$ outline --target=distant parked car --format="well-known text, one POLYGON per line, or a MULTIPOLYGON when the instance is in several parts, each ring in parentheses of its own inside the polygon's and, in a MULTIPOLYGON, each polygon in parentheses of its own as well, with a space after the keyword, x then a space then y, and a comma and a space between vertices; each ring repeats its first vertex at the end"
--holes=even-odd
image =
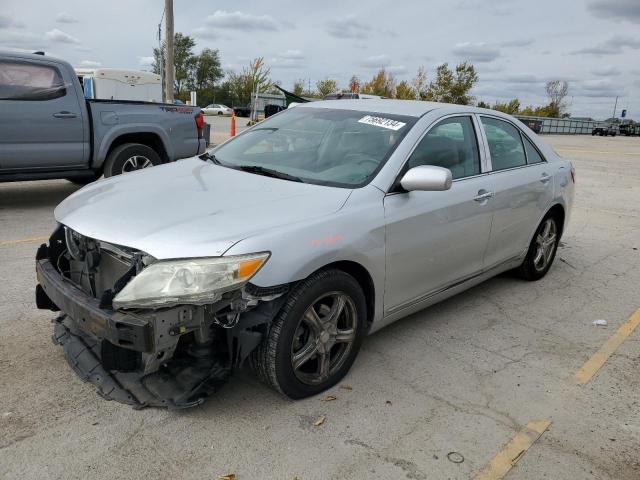
POLYGON ((383 97, 375 95, 358 93, 346 92, 337 92, 329 94, 324 96, 323 100, 342 100, 363 99, 382 99, 387 97, 383 97))
POLYGON ((631 136, 640 135, 640 124, 632 123, 622 123, 619 127, 619 131, 620 135, 631 136))
POLYGON ((612 124, 606 124, 600 125, 595 127, 592 131, 592 136, 597 135, 602 136, 606 136, 610 135, 615 137, 618 132, 618 130, 616 126, 612 124))
POLYGON ((231 115, 233 112, 233 110, 225 105, 221 104, 210 104, 202 109, 205 115, 231 115))

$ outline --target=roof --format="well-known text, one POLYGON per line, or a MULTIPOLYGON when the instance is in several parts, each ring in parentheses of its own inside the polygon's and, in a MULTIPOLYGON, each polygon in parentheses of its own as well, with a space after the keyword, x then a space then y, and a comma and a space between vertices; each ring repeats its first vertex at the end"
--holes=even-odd
POLYGON ((499 113, 492 110, 488 110, 466 105, 459 105, 442 103, 411 100, 375 99, 356 99, 352 100, 325 100, 297 105, 296 108, 320 108, 374 112, 386 114, 419 117, 429 112, 437 109, 443 113, 474 112, 490 112, 493 114, 499 113))

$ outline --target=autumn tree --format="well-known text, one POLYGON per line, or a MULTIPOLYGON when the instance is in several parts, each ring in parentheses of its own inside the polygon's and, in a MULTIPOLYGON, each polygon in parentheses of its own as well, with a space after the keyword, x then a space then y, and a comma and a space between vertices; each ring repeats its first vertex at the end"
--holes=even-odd
POLYGON ((328 94, 336 92, 338 89, 336 80, 331 79, 324 79, 316 82, 316 88, 319 93, 321 98, 328 94))
POLYGON ((557 117, 561 117, 566 107, 565 99, 568 95, 569 87, 568 82, 559 80, 546 82, 545 90, 550 102, 548 108, 550 115, 548 116, 557 117))
POLYGON ((387 73, 385 69, 383 68, 376 73, 370 82, 366 82, 362 89, 362 93, 392 98, 395 96, 395 80, 391 74, 387 73))
POLYGON ((502 102, 496 101, 494 105, 491 108, 494 110, 498 111, 512 115, 518 114, 520 107, 520 102, 516 97, 508 102, 502 102))
POLYGON ((454 73, 449 67, 447 62, 437 67, 436 75, 436 79, 430 83, 425 96, 425 100, 454 104, 467 105, 472 103, 473 98, 470 94, 471 89, 478 80, 478 76, 473 65, 467 62, 464 62, 457 65, 454 73))
POLYGON ((350 78, 349 84, 347 90, 350 92, 359 92, 360 88, 360 80, 356 75, 352 75, 351 80, 350 78), (355 86, 355 91, 354 89, 355 86))
POLYGON ((396 92, 395 96, 397 99, 414 100, 416 99, 416 90, 405 80, 401 80, 403 81, 399 82, 396 88, 396 92))
POLYGON ((251 101, 251 96, 253 91, 264 92, 269 91, 273 84, 270 78, 270 68, 265 65, 263 57, 258 57, 250 62, 248 66, 243 67, 242 71, 238 73, 232 71, 228 72, 228 82, 235 101, 237 98, 237 105, 248 105, 251 101))
POLYGON ((417 99, 422 100, 426 99, 428 83, 427 75, 426 70, 424 66, 419 66, 416 76, 412 81, 413 88, 417 95, 417 99))

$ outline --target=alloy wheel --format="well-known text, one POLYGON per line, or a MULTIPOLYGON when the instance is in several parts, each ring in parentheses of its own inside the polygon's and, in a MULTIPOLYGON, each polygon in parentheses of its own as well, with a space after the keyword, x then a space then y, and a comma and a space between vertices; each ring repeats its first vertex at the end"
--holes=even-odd
POLYGON ((552 258, 556 246, 557 230, 555 220, 552 218, 548 218, 539 230, 535 240, 536 246, 536 252, 533 261, 534 266, 537 271, 543 271, 549 264, 552 258))
POLYGON ((354 301, 343 292, 331 292, 323 295, 315 300, 307 309, 301 319, 296 330, 291 348, 291 363, 296 378, 303 383, 310 385, 316 385, 324 382, 333 374, 341 368, 347 358, 356 338, 357 318, 357 313, 354 301))
POLYGON ((125 173, 146 168, 152 167, 153 165, 152 161, 145 157, 141 155, 134 155, 125 161, 122 168, 122 173, 125 173))

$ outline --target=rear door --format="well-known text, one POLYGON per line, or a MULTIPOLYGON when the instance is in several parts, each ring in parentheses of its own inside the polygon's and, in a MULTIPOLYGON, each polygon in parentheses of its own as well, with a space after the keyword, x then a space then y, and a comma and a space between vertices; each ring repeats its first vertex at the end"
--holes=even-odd
POLYGON ((479 126, 472 115, 456 115, 441 120, 430 128, 411 154, 403 171, 421 165, 436 165, 452 170, 453 182, 449 191, 418 191, 388 194, 384 201, 386 225, 386 263, 385 314, 392 314, 425 300, 432 295, 481 272, 483 268, 483 258, 489 238, 492 218, 492 189, 490 176, 482 174, 482 151, 478 148, 477 133, 479 126))
POLYGON ((83 166, 85 155, 82 109, 71 78, 66 78, 67 73, 52 62, 14 59, 0 60, 0 167, 4 170, 20 170, 70 168, 83 166))
POLYGON ((553 199, 553 173, 542 155, 516 124, 501 118, 482 115, 480 119, 485 134, 495 191, 493 224, 485 261, 487 269, 522 256, 528 247, 538 223, 553 199))

